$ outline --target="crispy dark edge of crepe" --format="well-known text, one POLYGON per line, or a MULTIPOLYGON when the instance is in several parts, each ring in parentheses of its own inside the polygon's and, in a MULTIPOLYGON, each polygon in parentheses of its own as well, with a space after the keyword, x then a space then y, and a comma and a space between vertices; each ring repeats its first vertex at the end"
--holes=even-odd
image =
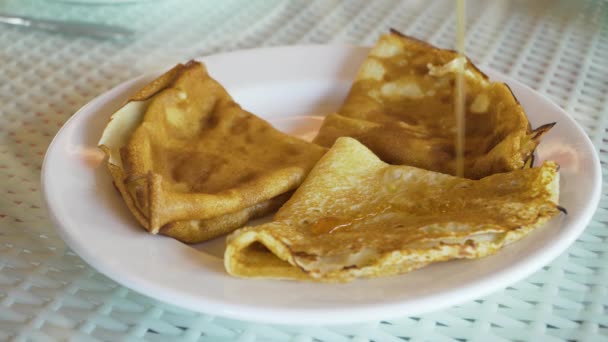
POLYGON ((553 123, 548 123, 540 126, 530 132, 533 134, 533 139, 538 140, 539 140, 554 127, 557 123, 558 122, 551 122, 553 123))
MULTIPOLYGON (((544 135, 548 133, 558 122, 554 122, 546 124, 542 125, 534 129, 529 132, 532 136, 532 140, 534 141, 535 147, 529 154, 522 156, 527 159, 525 159, 524 166, 521 168, 530 168, 534 167, 535 159, 536 161, 535 153, 536 149, 540 143, 540 141, 544 135)), ((528 121, 528 127, 530 128, 530 124, 528 121)), ((558 172, 559 170, 559 163, 558 165, 558 172)))

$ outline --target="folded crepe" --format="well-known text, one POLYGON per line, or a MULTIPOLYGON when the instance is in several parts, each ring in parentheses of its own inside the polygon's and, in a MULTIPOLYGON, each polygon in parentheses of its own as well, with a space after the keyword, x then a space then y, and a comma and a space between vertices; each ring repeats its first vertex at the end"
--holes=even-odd
POLYGON ((161 233, 189 243, 197 243, 231 231, 255 217, 262 216, 277 209, 289 196, 325 151, 322 147, 279 132, 267 122, 244 110, 235 102, 220 84, 209 76, 203 64, 193 61, 183 65, 178 65, 142 89, 112 116, 98 144, 108 157, 107 164, 116 186, 133 215, 152 234, 161 233))
POLYGON ((345 136, 356 138, 388 163, 409 165, 455 175, 456 165, 455 154, 456 120, 454 106, 455 81, 457 74, 464 72, 466 97, 465 120, 466 131, 464 168, 466 178, 477 179, 496 173, 519 169, 532 163, 533 152, 543 134, 554 125, 550 124, 531 130, 527 117, 507 85, 497 82, 492 82, 467 59, 453 51, 440 49, 419 40, 405 36, 395 31, 380 37, 360 69, 345 102, 338 112, 327 116, 314 142, 330 148, 338 137, 345 136))
POLYGON ((384 163, 368 149, 353 138, 338 138, 336 143, 316 165, 292 197, 277 213, 273 221, 264 225, 239 229, 228 237, 225 255, 225 268, 232 275, 242 277, 276 278, 321 281, 348 281, 358 277, 376 277, 408 272, 434 262, 464 258, 470 259, 483 257, 495 253, 502 247, 523 237, 558 213, 559 173, 555 162, 545 162, 542 166, 493 175, 479 180, 470 180, 408 166, 394 166, 384 163))

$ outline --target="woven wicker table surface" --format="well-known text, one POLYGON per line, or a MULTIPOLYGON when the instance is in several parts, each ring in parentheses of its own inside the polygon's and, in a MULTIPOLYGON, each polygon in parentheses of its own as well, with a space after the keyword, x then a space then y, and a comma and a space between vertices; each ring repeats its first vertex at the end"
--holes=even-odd
MULTIPOLYGON (((135 39, 123 41, 99 40, 0 26, 0 239, 0 339, 20 341, 69 340, 81 341, 116 340, 141 341, 484 341, 527 340, 531 341, 608 340, 608 200, 604 185, 600 206, 583 235, 561 256, 530 277, 494 294, 437 312, 414 317, 344 326, 289 326, 256 324, 192 312, 142 296, 99 274, 66 247, 53 228, 42 203, 39 180, 41 164, 48 144, 66 120, 91 99, 121 82, 145 72, 202 55, 247 48, 314 43, 343 43, 370 44, 390 27, 444 47, 452 47, 455 28, 453 0, 368 1, 360 0, 244 1, 153 0, 111 5, 91 5, 45 0, 1 0, 0 12, 56 19, 76 20, 125 26, 137 31, 135 39)), ((608 1, 478 1, 468 0, 467 52, 477 64, 508 74, 551 98, 579 122, 596 146, 606 176, 608 157, 608 1)))

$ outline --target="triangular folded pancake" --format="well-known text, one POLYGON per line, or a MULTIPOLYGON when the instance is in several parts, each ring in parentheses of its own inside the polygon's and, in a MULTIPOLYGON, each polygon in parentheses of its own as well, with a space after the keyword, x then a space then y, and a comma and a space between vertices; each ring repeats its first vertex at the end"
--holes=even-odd
POLYGON ((375 277, 408 272, 433 262, 462 258, 480 258, 494 253, 502 247, 519 239, 545 223, 559 212, 558 202, 559 182, 558 166, 553 162, 546 162, 539 167, 492 175, 480 180, 470 180, 408 166, 394 166, 384 163, 368 149, 353 138, 338 138, 336 143, 318 163, 292 197, 276 214, 274 221, 260 226, 243 228, 229 235, 225 257, 225 267, 231 275, 243 277, 261 277, 326 281, 349 281, 356 277, 375 277))
POLYGON ((493 83, 468 60, 453 51, 440 49, 418 40, 393 31, 380 38, 361 67, 344 104, 338 112, 327 116, 314 142, 330 148, 339 136, 349 136, 357 139, 388 163, 408 165, 455 175, 455 150, 456 122, 454 104, 455 78, 460 71, 464 70, 466 89, 466 105, 465 174, 467 178, 477 179, 496 173, 520 169, 526 165, 530 165, 533 152, 543 134, 551 128, 552 124, 546 125, 532 131, 525 113, 507 86, 502 83, 493 83))
POLYGON ((324 152, 324 148, 281 133, 265 121, 242 109, 218 82, 211 78, 201 63, 192 61, 187 64, 176 66, 144 88, 112 116, 98 144, 108 156, 108 165, 116 186, 133 214, 149 232, 165 234, 190 243, 200 242, 231 231, 247 222, 250 218, 262 216, 277 209, 289 196, 324 152))

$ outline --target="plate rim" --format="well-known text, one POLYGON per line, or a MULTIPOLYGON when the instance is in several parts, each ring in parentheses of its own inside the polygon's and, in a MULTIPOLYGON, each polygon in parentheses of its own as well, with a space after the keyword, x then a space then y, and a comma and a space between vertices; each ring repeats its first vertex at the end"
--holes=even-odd
MULTIPOLYGON (((253 307, 249 305, 237 305, 219 300, 198 297, 196 303, 183 297, 179 300, 171 293, 167 293, 167 288, 152 284, 121 270, 117 271, 113 269, 100 258, 90 254, 85 247, 76 241, 65 228, 61 218, 56 215, 49 197, 47 180, 49 169, 48 159, 61 135, 79 116, 97 103, 103 103, 103 99, 115 92, 120 93, 130 85, 163 72, 150 72, 124 81, 97 96, 78 109, 60 128, 48 146, 41 169, 41 190, 47 212, 56 230, 69 247, 75 252, 88 264, 107 277, 132 290, 171 305, 175 305, 195 311, 237 319, 267 323, 300 325, 321 324, 325 325, 344 324, 399 317, 406 315, 426 313, 485 296, 528 277, 566 251, 583 232, 591 221, 600 201, 602 180, 601 167, 597 153, 589 137, 574 119, 545 95, 534 90, 525 84, 511 77, 487 68, 482 68, 491 78, 498 75, 509 84, 513 83, 533 93, 543 102, 562 114, 584 139, 587 148, 593 151, 592 155, 596 186, 593 193, 589 198, 590 205, 585 208, 576 225, 582 227, 574 234, 570 234, 544 249, 545 251, 526 263, 499 271, 473 283, 467 283, 444 293, 430 295, 432 301, 439 302, 429 306, 427 296, 411 301, 392 303, 368 304, 347 310, 342 308, 334 309, 313 309, 301 308, 294 309, 282 308, 253 307), (200 302, 206 303, 201 307, 200 302)), ((315 44, 313 45, 292 45, 240 50, 198 57, 194 59, 204 61, 210 58, 218 58, 258 52, 262 50, 283 50, 316 48, 325 49, 369 49, 369 47, 349 44, 315 44)))

